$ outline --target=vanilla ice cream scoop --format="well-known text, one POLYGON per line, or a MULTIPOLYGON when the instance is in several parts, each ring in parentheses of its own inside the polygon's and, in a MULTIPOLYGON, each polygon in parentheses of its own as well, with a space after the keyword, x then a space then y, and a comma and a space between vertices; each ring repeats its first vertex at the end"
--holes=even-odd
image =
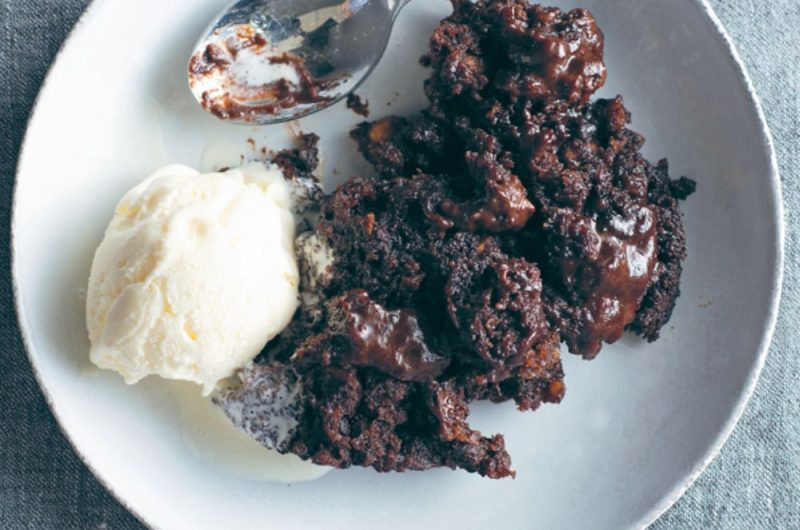
POLYGON ((119 372, 130 385, 151 374, 199 383, 208 395, 219 381, 230 376, 254 358, 268 342, 286 327, 297 307, 299 276, 294 250, 295 227, 290 188, 278 167, 254 163, 223 173, 201 174, 186 166, 170 166, 160 170, 127 193, 119 203, 93 261, 87 296, 87 322, 91 343, 90 358, 97 366, 119 372))

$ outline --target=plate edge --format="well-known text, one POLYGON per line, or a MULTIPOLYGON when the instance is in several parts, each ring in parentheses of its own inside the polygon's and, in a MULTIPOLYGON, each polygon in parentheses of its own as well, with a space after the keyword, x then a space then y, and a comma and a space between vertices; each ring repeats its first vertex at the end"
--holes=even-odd
POLYGON ((43 379, 33 355, 32 341, 22 307, 22 300, 18 285, 19 270, 17 258, 18 239, 16 227, 18 202, 17 188, 25 155, 31 125, 37 120, 40 100, 66 47, 82 31, 103 0, 91 0, 88 4, 53 57, 33 104, 25 128, 25 132, 20 145, 13 185, 10 228, 10 253, 12 284, 12 292, 19 331, 27 357, 37 384, 60 430, 73 452, 101 485, 131 514, 142 524, 151 528, 156 528, 154 523, 135 510, 101 475, 78 448, 69 433, 58 410, 57 405, 43 379))
POLYGON ((733 411, 718 434, 714 442, 699 462, 695 464, 685 480, 675 488, 654 507, 634 524, 632 528, 645 529, 652 525, 674 505, 690 488, 716 458, 732 434, 755 391, 756 386, 766 361, 777 323, 783 284, 784 268, 785 221, 782 187, 779 166, 772 136, 761 102, 751 78, 734 42, 708 0, 691 0, 703 13, 722 39, 729 57, 745 85, 751 104, 754 106, 761 129, 761 138, 766 148, 770 167, 770 177, 776 200, 774 215, 771 221, 774 225, 777 238, 773 271, 773 282, 770 286, 770 306, 766 325, 759 342, 758 358, 748 377, 744 392, 738 400, 733 411))
MULTIPOLYGON (((761 135, 766 145, 770 166, 770 176, 776 196, 776 208, 773 220, 778 240, 773 271, 774 281, 770 287, 771 303, 766 326, 759 345, 759 354, 754 368, 748 378, 745 390, 737 402, 733 413, 728 419, 714 442, 699 463, 695 465, 685 481, 679 485, 635 524, 632 528, 645 529, 654 523, 680 499, 719 454, 741 418, 753 394, 766 360, 777 322, 783 281, 785 232, 782 187, 774 144, 762 105, 748 72, 731 37, 707 0, 691 0, 706 16, 723 40, 728 55, 745 84, 750 101, 754 105, 761 128, 761 135)), ((103 0, 91 0, 53 58, 33 104, 20 147, 14 181, 10 228, 11 238, 10 252, 13 298, 21 338, 36 381, 64 437, 80 460, 106 490, 127 510, 144 525, 155 529, 154 523, 138 512, 105 480, 76 446, 62 422, 55 403, 41 376, 38 366, 32 355, 32 342, 23 313, 18 285, 17 238, 16 226, 17 214, 17 186, 31 126, 38 117, 38 109, 41 97, 48 85, 59 59, 67 45, 80 33, 103 0)))

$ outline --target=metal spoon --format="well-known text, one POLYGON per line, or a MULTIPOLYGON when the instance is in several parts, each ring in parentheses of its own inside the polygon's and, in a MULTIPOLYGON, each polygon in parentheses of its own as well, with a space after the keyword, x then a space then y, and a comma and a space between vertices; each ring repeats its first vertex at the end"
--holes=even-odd
POLYGON ((194 49, 189 65, 189 85, 195 97, 204 108, 222 119, 239 123, 264 125, 296 119, 326 108, 348 95, 362 83, 379 62, 387 46, 395 19, 408 0, 237 0, 216 17, 194 49))

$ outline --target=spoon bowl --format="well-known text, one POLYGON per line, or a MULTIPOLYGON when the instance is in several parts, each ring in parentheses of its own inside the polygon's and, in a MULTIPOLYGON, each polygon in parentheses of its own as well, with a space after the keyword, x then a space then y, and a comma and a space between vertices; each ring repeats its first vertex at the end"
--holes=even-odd
POLYGON ((194 48, 188 70, 190 90, 203 108, 220 118, 235 123, 265 125, 297 119, 328 107, 350 94, 366 79, 380 60, 387 46, 395 18, 408 0, 237 0, 224 9, 212 22, 194 48))

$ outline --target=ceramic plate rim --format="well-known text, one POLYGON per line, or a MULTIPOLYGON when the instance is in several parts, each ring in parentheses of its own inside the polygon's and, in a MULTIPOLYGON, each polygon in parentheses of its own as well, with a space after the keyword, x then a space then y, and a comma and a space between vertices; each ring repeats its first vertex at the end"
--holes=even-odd
MULTIPOLYGON (((676 485, 667 495, 636 523, 635 528, 647 528, 681 498, 717 456, 735 428, 755 390, 756 385, 766 360, 777 322, 784 274, 784 246, 785 232, 782 188, 777 157, 772 137, 760 99, 757 94, 751 78, 729 34, 707 0, 691 0, 706 17, 723 41, 728 57, 733 63, 746 88, 751 105, 755 108, 761 130, 762 147, 768 151, 770 190, 777 201, 772 220, 777 237, 776 254, 772 272, 773 283, 770 287, 770 307, 760 339, 756 361, 733 411, 702 458, 695 463, 681 484, 676 485)), ((26 318, 22 310, 21 297, 19 292, 17 250, 18 245, 16 228, 18 199, 17 186, 26 154, 28 136, 33 124, 39 117, 39 103, 49 84, 53 70, 70 42, 83 31, 99 5, 108 0, 91 0, 54 57, 39 90, 26 125, 26 131, 20 146, 15 177, 11 222, 11 245, 10 252, 14 306, 24 347, 36 380, 48 405, 61 431, 74 452, 94 476, 113 497, 145 526, 154 527, 154 522, 144 514, 137 511, 92 464, 88 456, 75 444, 38 367, 26 318)))

